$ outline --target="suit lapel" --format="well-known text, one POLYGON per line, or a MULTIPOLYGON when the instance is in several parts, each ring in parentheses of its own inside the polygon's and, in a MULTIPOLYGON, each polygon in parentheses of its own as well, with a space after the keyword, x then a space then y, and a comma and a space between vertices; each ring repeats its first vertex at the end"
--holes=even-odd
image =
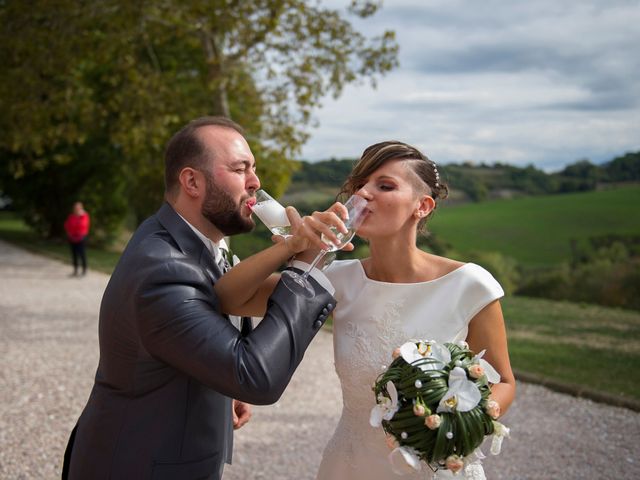
POLYGON ((156 214, 158 220, 169 233, 175 241, 179 248, 185 255, 198 261, 211 279, 213 284, 222 274, 212 255, 202 241, 176 212, 171 205, 165 202, 156 214))
POLYGON ((224 274, 220 269, 215 260, 207 248, 205 247, 202 251, 199 262, 201 266, 205 269, 213 284, 224 274))
MULTIPOLYGON (((157 219, 173 238, 181 251, 187 256, 196 260, 210 278, 212 285, 223 275, 223 273, 209 250, 188 225, 175 211, 171 205, 165 202, 156 214, 157 219)), ((236 328, 241 329, 241 323, 239 317, 225 315, 236 328)))

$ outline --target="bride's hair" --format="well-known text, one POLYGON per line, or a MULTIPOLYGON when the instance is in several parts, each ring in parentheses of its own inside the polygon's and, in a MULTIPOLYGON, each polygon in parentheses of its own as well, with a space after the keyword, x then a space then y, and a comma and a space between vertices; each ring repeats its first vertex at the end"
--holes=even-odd
MULTIPOLYGON (((347 197, 355 193, 377 169, 386 163, 393 160, 402 160, 404 164, 413 174, 414 179, 413 186, 415 191, 421 194, 425 193, 431 196, 437 205, 439 200, 445 199, 448 195, 448 186, 441 182, 439 173, 436 164, 416 148, 399 141, 385 141, 367 147, 342 186, 338 197, 347 197)), ((422 230, 427 220, 435 210, 435 206, 431 213, 418 223, 418 231, 422 230)))

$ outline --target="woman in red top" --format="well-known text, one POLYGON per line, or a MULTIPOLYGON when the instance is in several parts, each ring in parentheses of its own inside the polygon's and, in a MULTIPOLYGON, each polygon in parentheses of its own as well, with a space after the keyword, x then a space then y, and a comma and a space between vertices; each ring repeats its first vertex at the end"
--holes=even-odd
POLYGON ((85 249, 85 240, 89 232, 90 222, 89 214, 85 211, 81 202, 74 203, 72 212, 67 218, 64 224, 64 227, 70 244, 74 269, 73 276, 78 275, 78 267, 79 259, 82 263, 82 275, 86 275, 87 263, 85 249))

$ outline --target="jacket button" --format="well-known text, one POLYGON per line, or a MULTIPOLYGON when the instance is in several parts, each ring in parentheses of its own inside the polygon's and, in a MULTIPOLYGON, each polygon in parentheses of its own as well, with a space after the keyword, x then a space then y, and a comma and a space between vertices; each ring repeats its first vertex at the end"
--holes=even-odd
POLYGON ((327 315, 329 314, 330 310, 327 308, 323 308, 322 310, 322 314, 326 316, 327 315))
POLYGON ((329 311, 333 310, 334 306, 334 305, 330 303, 326 305, 326 307, 329 311))
POLYGON ((319 329, 322 325, 322 321, 320 320, 316 320, 313 325, 315 329, 319 329))

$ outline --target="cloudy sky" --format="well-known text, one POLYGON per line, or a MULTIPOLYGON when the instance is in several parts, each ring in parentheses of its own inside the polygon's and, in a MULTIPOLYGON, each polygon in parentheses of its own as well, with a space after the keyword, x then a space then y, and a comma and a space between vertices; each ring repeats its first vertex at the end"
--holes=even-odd
MULTIPOLYGON (((400 67, 379 80, 377 90, 367 84, 348 87, 338 100, 326 98, 323 108, 315 113, 320 126, 311 130, 311 138, 303 150, 302 158, 312 161, 329 158, 357 157, 366 146, 381 140, 396 139, 416 145, 436 162, 447 163, 469 160, 492 163, 497 161, 517 165, 533 164, 551 172, 584 157, 600 163, 628 151, 640 150, 640 3, 636 0, 386 0, 382 9, 374 17, 357 24, 360 31, 395 30, 400 47, 400 67)), ((323 3, 336 7, 347 5, 349 0, 331 0, 323 3)))

